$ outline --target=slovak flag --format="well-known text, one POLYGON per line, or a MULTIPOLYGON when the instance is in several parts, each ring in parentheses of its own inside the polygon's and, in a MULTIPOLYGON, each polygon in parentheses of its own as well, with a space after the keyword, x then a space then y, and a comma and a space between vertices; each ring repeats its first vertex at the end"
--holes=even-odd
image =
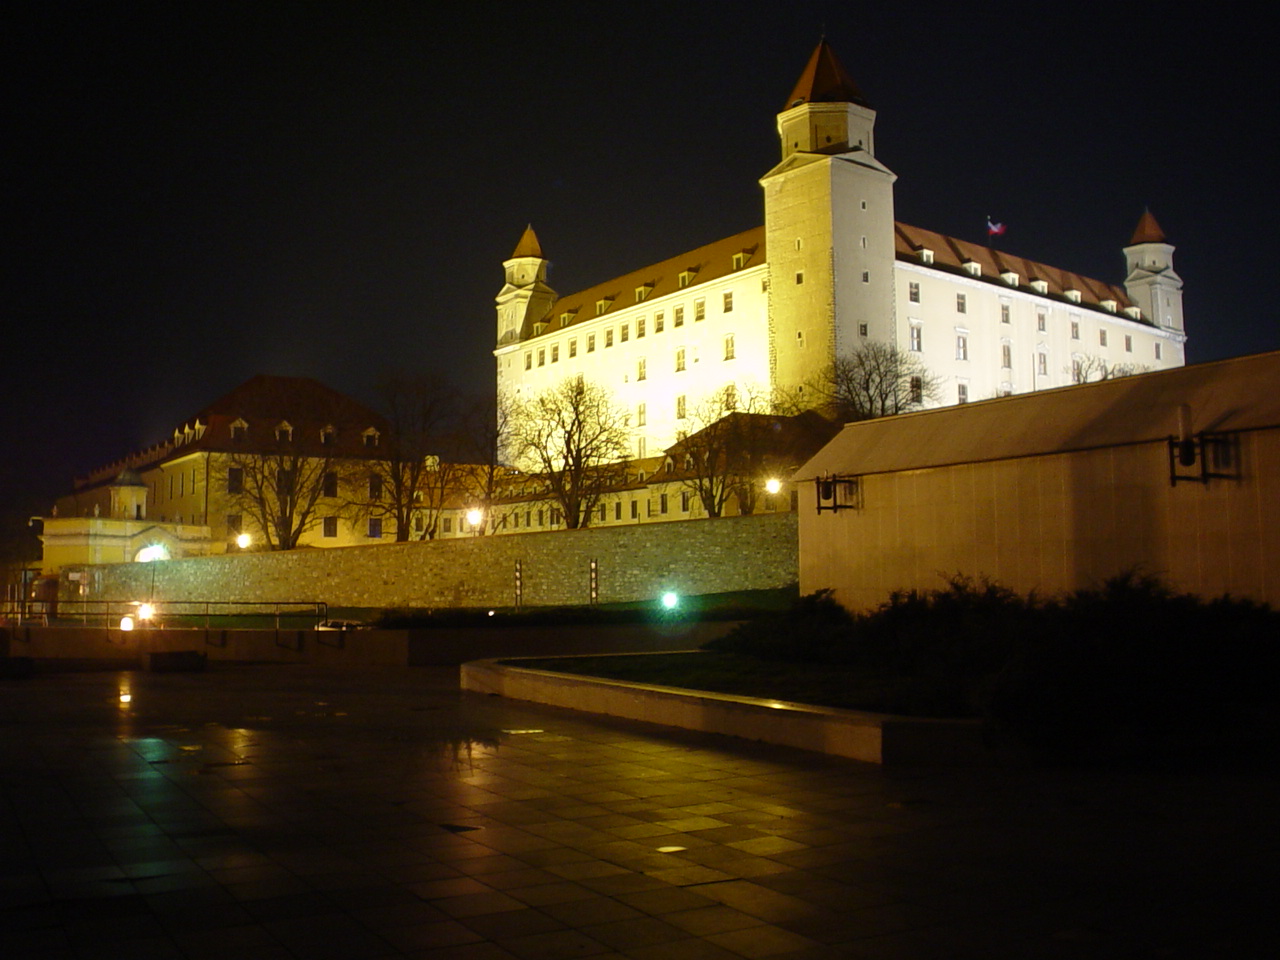
POLYGON ((1003 235, 1006 229, 1005 224, 992 221, 989 216, 987 219, 987 228, 989 237, 1003 235))

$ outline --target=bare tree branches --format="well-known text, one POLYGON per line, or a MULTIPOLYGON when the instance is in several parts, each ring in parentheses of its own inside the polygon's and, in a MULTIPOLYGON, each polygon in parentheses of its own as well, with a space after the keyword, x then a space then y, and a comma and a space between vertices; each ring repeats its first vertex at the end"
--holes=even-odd
POLYGON ((1067 371, 1071 374, 1073 382, 1079 384, 1119 378, 1147 372, 1151 369, 1144 365, 1133 363, 1113 363, 1095 354, 1075 357, 1067 371))
POLYGON ((588 527, 593 510, 603 494, 625 482, 629 436, 623 415, 603 388, 578 376, 514 406, 511 422, 511 446, 527 469, 541 476, 548 492, 561 508, 566 528, 588 527))
POLYGON ((836 359, 812 388, 818 402, 829 416, 844 422, 872 419, 916 410, 938 400, 941 394, 941 379, 930 372, 920 358, 889 343, 868 341, 852 353, 836 359))

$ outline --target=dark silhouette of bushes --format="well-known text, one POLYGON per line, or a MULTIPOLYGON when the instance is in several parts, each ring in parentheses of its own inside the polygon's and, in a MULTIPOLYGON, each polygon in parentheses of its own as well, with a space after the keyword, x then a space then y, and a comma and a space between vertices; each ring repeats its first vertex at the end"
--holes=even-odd
POLYGON ((988 580, 953 575, 940 590, 895 593, 874 612, 850 615, 825 590, 799 599, 789 613, 746 623, 707 647, 772 660, 834 665, 893 676, 903 683, 924 715, 981 716, 1033 748, 1058 756, 1183 754, 1205 760, 1271 749, 1280 739, 1280 613, 1252 601, 1228 597, 1209 600, 1174 593, 1158 579, 1129 572, 1055 599, 1020 595, 988 580))

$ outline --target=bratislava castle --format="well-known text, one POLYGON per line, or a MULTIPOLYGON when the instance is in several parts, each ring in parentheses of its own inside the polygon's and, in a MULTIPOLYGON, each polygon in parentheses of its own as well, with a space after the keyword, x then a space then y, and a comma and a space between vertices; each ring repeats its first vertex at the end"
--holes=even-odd
POLYGON ((729 387, 740 397, 766 397, 809 389, 831 360, 871 341, 890 343, 917 356, 942 385, 938 403, 949 404, 1068 385, 1100 367, 1156 370, 1183 365, 1185 340, 1180 281, 1172 266, 1172 250, 1151 213, 1144 213, 1124 254, 1128 271, 1122 287, 898 222, 894 215, 894 174, 875 158, 874 112, 825 42, 818 44, 777 121, 782 160, 762 177, 765 224, 563 297, 548 286, 548 261, 532 228, 527 228, 505 267, 505 284, 497 298, 497 383, 500 396, 529 397, 578 374, 605 387, 629 417, 638 458, 658 454, 691 428, 698 405, 729 387))

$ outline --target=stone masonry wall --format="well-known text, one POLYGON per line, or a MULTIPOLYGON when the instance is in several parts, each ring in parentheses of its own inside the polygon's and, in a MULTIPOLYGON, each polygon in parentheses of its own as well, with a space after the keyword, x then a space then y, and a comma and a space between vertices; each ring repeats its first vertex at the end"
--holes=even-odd
POLYGON ((521 561, 524 605, 588 604, 591 559, 598 562, 599 602, 646 600, 669 590, 685 595, 780 587, 797 582, 797 519, 794 512, 738 517, 507 536, 206 557, 63 569, 59 594, 64 600, 154 600, 323 601, 338 607, 426 607, 513 606, 516 562, 521 561))

